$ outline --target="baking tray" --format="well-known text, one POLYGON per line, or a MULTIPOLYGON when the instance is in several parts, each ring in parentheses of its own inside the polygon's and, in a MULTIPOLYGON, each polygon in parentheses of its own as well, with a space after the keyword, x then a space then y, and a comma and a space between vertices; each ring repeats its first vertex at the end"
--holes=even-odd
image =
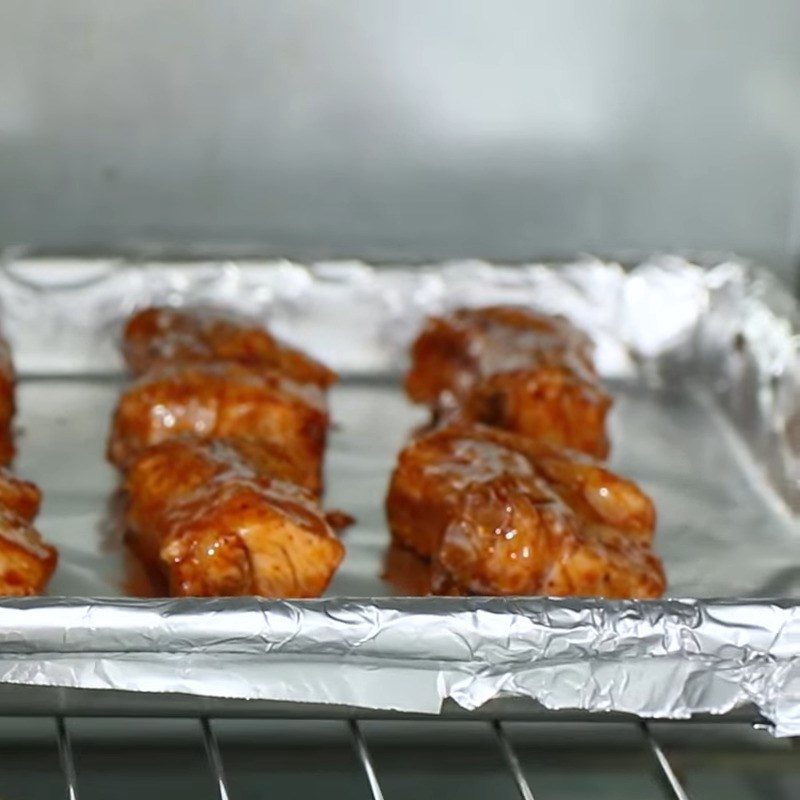
MULTIPOLYGON (((549 709, 630 713, 651 717, 677 718, 753 705, 783 734, 800 734, 798 471, 797 317, 794 303, 768 276, 734 260, 706 268, 674 257, 656 258, 631 269, 592 259, 566 264, 500 266, 473 262, 426 266, 369 266, 356 262, 162 261, 119 257, 70 259, 9 252, 0 269, 0 306, 20 371, 18 472, 39 482, 46 494, 39 528, 61 551, 61 562, 46 598, 0 601, 0 683, 24 685, 28 701, 50 714, 54 706, 128 714, 138 695, 144 708, 164 703, 194 714, 256 707, 290 715, 326 706, 333 717, 356 707, 378 713, 439 713, 447 698, 464 709, 516 701, 523 714, 549 709), (590 332, 598 345, 597 361, 617 400, 612 419, 613 467, 639 481, 656 499, 660 518, 656 547, 666 563, 670 600, 647 602, 533 598, 405 598, 383 577, 388 541, 382 506, 388 476, 404 437, 426 414, 404 401, 399 383, 408 343, 424 315, 458 304, 519 302, 568 315, 590 332), (328 453, 326 506, 345 509, 359 520, 344 536, 348 555, 323 600, 269 601, 254 599, 130 599, 151 591, 121 546, 114 516, 115 473, 102 460, 110 413, 124 380, 116 346, 120 322, 134 308, 151 302, 192 303, 212 301, 262 316, 280 334, 342 370, 343 380, 331 395, 335 426, 328 453)), ((15 694, 0 692, 0 706, 15 694)))

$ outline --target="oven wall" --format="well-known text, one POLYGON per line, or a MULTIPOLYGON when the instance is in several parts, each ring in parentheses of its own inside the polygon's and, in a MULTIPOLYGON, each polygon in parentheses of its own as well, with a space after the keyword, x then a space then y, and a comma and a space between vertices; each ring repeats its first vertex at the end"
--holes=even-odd
POLYGON ((800 247, 800 9, 797 0, 594 0, 532 0, 280 1, 142 0, 7 0, 0 4, 0 241, 63 245, 139 241, 252 243, 266 250, 303 256, 360 254, 381 258, 436 258, 469 255, 514 259, 588 251, 607 253, 661 249, 735 250, 767 261, 791 278, 800 247))

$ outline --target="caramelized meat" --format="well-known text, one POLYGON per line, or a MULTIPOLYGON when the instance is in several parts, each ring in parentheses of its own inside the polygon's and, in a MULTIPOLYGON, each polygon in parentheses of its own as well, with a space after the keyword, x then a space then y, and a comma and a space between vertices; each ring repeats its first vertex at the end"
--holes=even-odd
POLYGON ((261 474, 233 447, 223 442, 186 438, 163 442, 146 450, 133 463, 126 477, 125 487, 129 497, 126 521, 132 546, 144 561, 158 566, 167 579, 171 595, 213 596, 257 594, 266 597, 313 597, 322 594, 343 557, 343 548, 311 493, 287 481, 261 474))
POLYGON ((318 498, 322 492, 322 479, 321 470, 318 465, 303 460, 295 452, 278 442, 250 437, 225 437, 214 440, 235 450, 240 458, 259 474, 293 483, 307 490, 318 498))
POLYGON ((611 399, 596 382, 585 380, 572 370, 562 365, 548 364, 531 369, 496 373, 478 381, 461 406, 450 416, 469 422, 479 422, 517 432, 535 439, 582 452, 601 459, 608 455, 609 445, 606 430, 606 418, 611 406, 611 399))
POLYGON ((210 308, 179 309, 154 307, 143 310, 133 315, 128 321, 123 334, 123 354, 131 370, 136 374, 141 374, 153 367, 165 363, 231 361, 257 369, 275 370, 296 381, 303 383, 312 383, 325 389, 336 381, 336 374, 319 362, 279 341, 255 321, 210 308))
MULTIPOLYGON (((163 510, 171 503, 190 495, 205 485, 225 474, 256 475, 260 477, 293 483, 295 466, 291 461, 278 458, 267 460, 262 455, 270 450, 269 446, 261 448, 257 458, 252 457, 256 448, 241 448, 241 441, 233 439, 203 440, 185 436, 166 440, 145 450, 134 461, 124 480, 124 487, 128 497, 134 498, 133 508, 139 521, 131 527, 141 531, 150 527, 146 520, 159 519, 163 510)), ((147 560, 152 561, 156 558, 154 551, 147 560)))
MULTIPOLYGON (((18 478, 0 466, 0 595, 11 596, 26 596, 41 593, 55 568, 57 560, 57 550, 44 542, 31 523, 38 512, 41 498, 40 490, 33 484, 18 478)), ((12 425, 15 408, 15 377, 9 344, 0 336, 0 465, 9 465, 15 454, 12 425)))
POLYGON ((636 486, 585 458, 536 441, 483 426, 455 425, 416 437, 402 452, 388 491, 387 511, 394 540, 431 559, 435 593, 465 592, 477 594, 596 595, 612 598, 644 598, 661 596, 665 585, 662 565, 649 548, 656 519, 652 503, 636 486))
POLYGON ((17 596, 35 595, 41 592, 55 569, 57 554, 55 548, 45 543, 31 523, 38 512, 41 498, 40 490, 33 484, 16 477, 4 469, 0 469, 0 595, 17 596))
POLYGON ((17 477, 7 470, 0 467, 0 506, 24 520, 29 522, 33 520, 38 513, 41 501, 41 492, 35 484, 17 477))
MULTIPOLYGON (((113 420, 108 450, 109 459, 123 470, 146 447, 177 436, 190 435, 205 439, 230 437, 248 442, 260 442, 276 446, 289 456, 296 471, 294 477, 301 484, 318 490, 321 480, 321 466, 329 419, 323 391, 309 384, 298 384, 273 372, 255 372, 232 362, 176 365, 156 368, 142 376, 121 396, 113 420)), ((260 456, 272 460, 276 459, 265 451, 260 456)))
POLYGON ((407 377, 406 388, 411 399, 418 403, 435 404, 445 392, 460 397, 470 390, 477 378, 498 372, 513 371, 543 364, 567 364, 578 372, 593 376, 593 347, 589 338, 562 317, 537 314, 522 308, 497 306, 459 309, 446 316, 430 318, 412 346, 412 367, 407 377))
POLYGON ((38 594, 42 592, 56 566, 57 554, 55 548, 43 542, 42 538, 29 522, 8 509, 0 507, 0 595, 9 596, 26 596, 38 594))
POLYGON ((445 317, 430 319, 413 345, 411 369, 406 378, 406 390, 413 401, 432 404, 440 418, 490 424, 602 458, 609 452, 604 422, 611 405, 610 397, 600 387, 592 362, 592 346, 588 338, 561 317, 548 317, 514 307, 491 307, 478 309, 461 309, 445 317))

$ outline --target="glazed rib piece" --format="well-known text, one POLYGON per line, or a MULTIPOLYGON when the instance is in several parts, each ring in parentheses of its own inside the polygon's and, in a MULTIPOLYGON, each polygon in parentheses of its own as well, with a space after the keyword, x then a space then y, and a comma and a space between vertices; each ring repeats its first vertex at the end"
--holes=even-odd
POLYGON ((665 585, 662 565, 650 548, 655 522, 653 504, 632 482, 622 479, 588 459, 508 432, 477 425, 453 425, 418 436, 402 451, 387 494, 387 513, 394 540, 431 560, 434 592, 500 595, 597 595, 610 598, 648 598, 661 596, 665 585))
POLYGON ((612 401, 597 382, 587 380, 566 365, 544 364, 532 368, 491 374, 477 381, 462 403, 448 416, 468 422, 478 422, 516 432, 534 439, 583 452, 597 458, 605 458, 610 450, 606 430, 606 418, 612 401))
POLYGON ((0 467, 0 506, 15 514, 24 520, 30 522, 37 516, 41 502, 41 492, 35 484, 17 477, 6 469, 0 467))
MULTIPOLYGON (((32 523, 39 509, 42 494, 35 485, 16 477, 6 469, 0 467, 0 595, 11 596, 26 596, 42 593, 55 568, 57 561, 57 550, 44 542, 32 523)), ((9 344, 0 336, 0 465, 9 465, 15 454, 12 425, 15 408, 15 376, 9 344)))
POLYGON ((266 597, 315 597, 323 592, 343 557, 343 548, 311 493, 287 481, 259 474, 240 452, 225 442, 185 438, 162 442, 143 452, 132 464, 124 483, 129 498, 126 519, 131 545, 144 561, 158 566, 168 580, 171 595, 186 596, 260 595, 266 597))
POLYGON ((55 568, 57 561, 57 551, 51 546, 45 543, 36 529, 27 521, 5 508, 0 508, 0 595, 9 596, 27 596, 42 593, 55 568))
POLYGON ((57 560, 57 550, 43 541, 41 536, 31 523, 39 510, 40 492, 34 484, 17 478, 3 468, 0 472, 0 595, 13 596, 26 596, 40 593, 53 573, 57 560))
POLYGON ((230 361, 257 369, 274 370, 298 382, 314 384, 325 389, 335 382, 337 376, 334 372, 305 354, 281 342, 256 322, 229 312, 206 307, 183 309, 154 307, 145 309, 133 315, 128 321, 123 334, 123 354, 128 365, 134 374, 141 374, 158 365, 180 362, 209 362, 230 361))
POLYGON ((542 315, 523 308, 510 306, 490 306, 477 308, 462 308, 440 317, 430 317, 412 346, 412 367, 407 377, 406 386, 409 397, 417 403, 435 404, 443 393, 449 392, 460 398, 467 393, 477 378, 500 371, 514 371, 531 365, 568 363, 572 368, 588 377, 594 377, 593 347, 589 338, 562 317, 542 315))
POLYGON ((322 462, 329 421, 325 392, 337 375, 306 355, 283 344, 253 321, 208 308, 185 310, 150 308, 132 316, 125 328, 123 350, 127 362, 138 378, 121 396, 114 416, 108 448, 108 458, 125 472, 127 540, 142 560, 166 577, 170 595, 216 596, 253 594, 269 597, 315 597, 323 592, 343 557, 343 548, 331 525, 347 525, 345 514, 325 514, 317 501, 322 489, 322 462))
POLYGON ((322 459, 329 419, 324 392, 313 385, 296 383, 274 372, 255 372, 235 363, 198 363, 156 367, 135 381, 121 396, 114 415, 108 449, 109 460, 124 470, 144 448, 177 436, 190 435, 203 439, 231 437, 274 445, 289 454, 302 475, 297 476, 298 482, 318 492, 321 483, 322 459))
POLYGON ((609 453, 605 422, 612 401, 600 385, 592 363, 593 348, 589 339, 563 318, 541 315, 516 307, 489 307, 474 309, 460 309, 446 316, 429 319, 412 348, 412 364, 406 380, 406 390, 413 401, 432 405, 438 418, 490 424, 602 458, 609 453))

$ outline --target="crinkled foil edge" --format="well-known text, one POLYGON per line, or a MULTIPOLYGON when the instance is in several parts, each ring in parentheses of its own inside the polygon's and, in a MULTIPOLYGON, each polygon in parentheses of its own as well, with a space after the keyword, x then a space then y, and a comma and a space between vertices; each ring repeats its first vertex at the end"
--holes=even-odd
POLYGON ((687 718, 696 713, 722 714, 738 706, 754 704, 781 737, 800 734, 800 609, 791 602, 696 601, 612 602, 571 599, 425 598, 364 601, 330 600, 289 602, 246 599, 140 601, 43 598, 0 602, 0 681, 33 685, 154 692, 176 692, 216 697, 324 703, 435 714, 446 697, 471 710, 496 697, 531 697, 549 709, 628 712, 649 718, 687 718))

